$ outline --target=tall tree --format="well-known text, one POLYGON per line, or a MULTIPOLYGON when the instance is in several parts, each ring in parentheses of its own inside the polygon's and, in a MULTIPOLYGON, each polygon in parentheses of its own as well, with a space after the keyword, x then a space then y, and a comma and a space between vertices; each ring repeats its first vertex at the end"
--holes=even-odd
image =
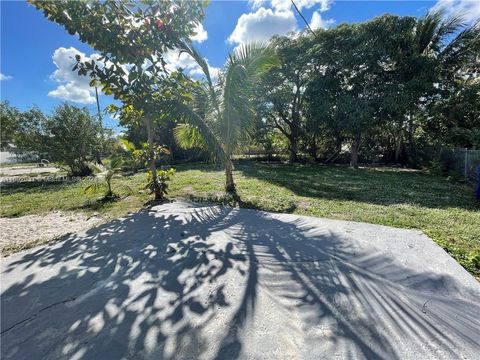
POLYGON ((304 97, 305 87, 313 70, 308 55, 308 50, 310 42, 307 36, 301 36, 297 38, 289 36, 280 36, 272 39, 272 45, 275 49, 278 59, 278 65, 272 67, 261 79, 257 87, 257 94, 256 101, 259 112, 267 125, 280 131, 288 140, 289 162, 298 162, 299 143, 306 130, 305 126, 306 122, 304 114, 304 97))
POLYGON ((415 19, 414 23, 404 21, 405 26, 396 28, 390 27, 390 34, 386 43, 388 47, 392 66, 389 72, 390 92, 386 94, 385 99, 390 99, 390 113, 395 124, 394 128, 396 149, 395 154, 395 161, 398 161, 403 140, 405 139, 408 158, 411 163, 415 157, 415 132, 420 125, 415 122, 418 111, 432 101, 436 102, 442 90, 442 79, 452 79, 459 64, 465 62, 465 55, 472 51, 472 40, 478 37, 478 23, 469 26, 463 22, 462 13, 447 17, 445 9, 428 12, 423 18, 415 19))
POLYGON ((68 166, 71 175, 81 176, 90 175, 92 170, 89 163, 94 159, 94 155, 102 145, 102 131, 96 118, 90 114, 87 108, 79 108, 68 104, 64 104, 56 107, 50 116, 46 116, 37 108, 33 108, 21 114, 20 127, 15 138, 18 147, 25 150, 37 152, 51 161, 58 161, 68 166))
POLYGON ((440 75, 438 80, 437 95, 430 103, 425 130, 449 146, 470 147, 480 148, 480 19, 463 30, 442 50, 440 59, 440 75))
POLYGON ((15 136, 18 132, 20 126, 20 122, 21 112, 17 108, 13 106, 7 101, 1 101, 0 104, 0 149, 8 148, 10 144, 15 144, 15 136))
POLYGON ((195 146, 207 147, 214 156, 223 160, 226 180, 225 187, 227 192, 235 192, 232 157, 234 150, 251 135, 252 126, 255 119, 252 105, 254 84, 263 73, 276 63, 276 58, 271 48, 252 43, 241 46, 229 56, 227 63, 220 76, 218 84, 214 85, 209 74, 208 66, 193 49, 185 49, 201 64, 207 80, 202 86, 198 87, 193 100, 190 106, 177 106, 179 113, 187 123, 176 128, 176 135, 178 141, 186 147, 195 146))
POLYGON ((323 122, 333 127, 332 131, 351 140, 351 167, 358 168, 358 156, 362 135, 369 131, 379 120, 378 113, 383 71, 380 60, 382 48, 378 46, 379 34, 366 24, 354 25, 343 24, 338 27, 324 32, 317 39, 318 44, 312 50, 314 63, 318 71, 308 85, 309 113, 312 119, 318 118, 318 123, 323 122))
MULTIPOLYGON (((178 90, 176 81, 171 81, 164 58, 164 53, 178 48, 194 34, 194 30, 203 17, 204 2, 172 0, 168 1, 146 0, 141 2, 108 0, 76 1, 40 1, 30 0, 38 9, 42 10, 47 18, 62 25, 72 35, 77 33, 81 41, 87 43, 100 53, 99 60, 86 62, 79 57, 74 68, 81 75, 88 75, 92 78, 91 86, 100 85, 104 93, 113 95, 116 99, 120 99, 127 108, 132 108, 143 117, 142 121, 147 129, 151 162, 150 167, 153 184, 157 184, 157 174, 155 162, 153 136, 154 121, 164 116, 164 109, 159 107, 161 94, 174 99, 177 92, 159 91, 165 87, 171 90, 178 90)), ((162 194, 159 185, 154 197, 161 198, 162 194)))

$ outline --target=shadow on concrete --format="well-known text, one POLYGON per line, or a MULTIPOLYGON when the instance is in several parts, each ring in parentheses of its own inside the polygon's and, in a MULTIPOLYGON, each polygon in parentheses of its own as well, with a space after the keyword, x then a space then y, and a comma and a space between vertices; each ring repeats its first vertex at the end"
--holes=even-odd
POLYGON ((3 263, 1 309, 2 359, 64 358, 69 359, 150 359, 322 358, 397 359, 425 354, 432 358, 455 358, 461 354, 468 356, 480 351, 480 305, 457 296, 469 291, 450 276, 416 271, 379 252, 362 252, 345 237, 299 217, 284 218, 256 211, 223 207, 184 205, 176 203, 154 207, 70 237, 55 245, 38 248, 9 258, 3 263))

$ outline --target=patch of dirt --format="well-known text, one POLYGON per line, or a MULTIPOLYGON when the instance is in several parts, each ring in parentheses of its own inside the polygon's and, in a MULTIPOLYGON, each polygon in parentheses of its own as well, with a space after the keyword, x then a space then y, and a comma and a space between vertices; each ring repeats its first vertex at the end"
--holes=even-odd
POLYGON ((57 211, 41 215, 28 215, 15 218, 0 218, 0 250, 3 256, 38 245, 71 233, 75 233, 92 227, 100 223, 103 219, 97 216, 88 216, 82 213, 64 212, 57 211))
POLYGON ((3 176, 14 176, 31 174, 54 173, 55 173, 61 170, 60 169, 55 167, 35 167, 29 166, 31 167, 22 166, 24 167, 18 166, 20 167, 9 167, 0 169, 0 175, 3 176))

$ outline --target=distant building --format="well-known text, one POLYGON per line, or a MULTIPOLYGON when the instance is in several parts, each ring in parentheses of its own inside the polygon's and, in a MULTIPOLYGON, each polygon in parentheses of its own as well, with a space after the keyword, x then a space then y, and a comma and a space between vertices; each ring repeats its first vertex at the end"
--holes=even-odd
POLYGON ((29 152, 18 149, 15 145, 9 144, 7 148, 1 149, 4 151, 0 151, 0 164, 10 164, 30 162, 34 162, 39 159, 39 155, 34 152, 29 152))

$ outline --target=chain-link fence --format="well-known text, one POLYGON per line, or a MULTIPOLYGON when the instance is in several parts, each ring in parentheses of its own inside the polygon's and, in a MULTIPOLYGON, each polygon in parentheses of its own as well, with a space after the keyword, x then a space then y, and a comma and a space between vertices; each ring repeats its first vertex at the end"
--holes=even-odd
POLYGON ((439 159, 439 164, 443 172, 445 173, 463 178, 467 182, 477 182, 477 168, 480 164, 480 150, 471 150, 464 148, 444 148, 440 150, 439 159))

